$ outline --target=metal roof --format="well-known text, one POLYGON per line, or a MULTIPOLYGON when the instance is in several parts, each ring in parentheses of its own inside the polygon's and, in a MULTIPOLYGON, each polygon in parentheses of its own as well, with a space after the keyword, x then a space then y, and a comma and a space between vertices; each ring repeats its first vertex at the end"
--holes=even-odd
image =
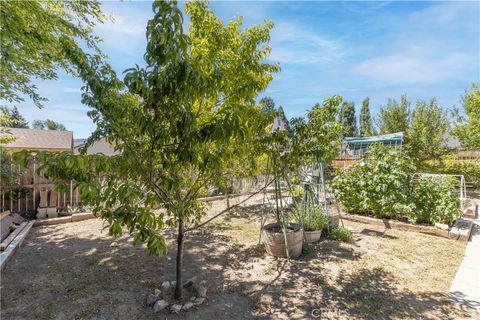
MULTIPOLYGON (((73 151, 73 131, 42 130, 17 128, 8 128, 7 131, 18 139, 2 146, 4 149, 19 150, 27 150, 50 151, 73 151)), ((9 133, 1 132, 0 135, 6 135, 9 133)))
POLYGON ((388 134, 366 137, 347 137, 345 138, 345 142, 349 145, 369 145, 374 143, 393 144, 398 143, 402 143, 404 139, 404 133, 402 132, 398 132, 396 133, 388 134))

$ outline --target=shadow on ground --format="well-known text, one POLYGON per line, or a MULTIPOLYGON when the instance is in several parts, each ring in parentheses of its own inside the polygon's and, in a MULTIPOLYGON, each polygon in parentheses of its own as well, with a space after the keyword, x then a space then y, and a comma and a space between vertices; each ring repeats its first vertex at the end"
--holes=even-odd
MULTIPOLYGON (((230 236, 218 234, 208 229, 190 234, 186 242, 184 279, 195 276, 207 281, 208 297, 206 305, 179 315, 168 315, 168 319, 313 319, 312 311, 319 310, 323 313, 321 319, 357 319, 430 318, 450 319, 466 315, 451 309, 446 294, 436 292, 414 293, 401 289, 394 276, 379 268, 369 268, 366 260, 364 268, 351 272, 324 267, 328 263, 339 264, 365 260, 354 245, 346 245, 327 240, 308 247, 300 259, 290 261, 268 257, 255 246, 247 246, 235 243, 230 236)), ((129 238, 112 239, 99 231, 103 225, 97 219, 66 225, 34 228, 20 249, 2 274, 1 319, 151 319, 166 318, 167 314, 154 314, 152 310, 144 305, 146 294, 158 288, 164 280, 174 280, 175 262, 175 249, 172 235, 167 235, 171 251, 164 257, 148 257, 143 247, 133 247, 129 238)), ((362 234, 367 237, 383 236, 369 231, 362 234)), ((244 208, 234 214, 245 215, 244 208)))

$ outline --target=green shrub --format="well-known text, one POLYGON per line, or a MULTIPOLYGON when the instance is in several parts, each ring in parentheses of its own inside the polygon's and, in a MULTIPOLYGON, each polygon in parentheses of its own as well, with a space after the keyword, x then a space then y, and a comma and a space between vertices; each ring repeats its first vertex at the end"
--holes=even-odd
POLYGON ((329 236, 332 240, 343 242, 352 242, 353 238, 352 232, 349 230, 343 227, 336 227, 332 229, 329 236))
POLYGON ((451 224, 460 216, 458 196, 453 193, 455 186, 455 180, 449 177, 438 177, 434 179, 421 179, 416 182, 412 181, 415 168, 410 158, 401 153, 383 146, 376 145, 370 148, 365 158, 361 160, 351 167, 342 171, 334 178, 333 183, 337 196, 345 210, 352 213, 374 216, 378 218, 397 218, 402 217, 414 222, 419 222, 433 224, 437 222, 451 224))
POLYGON ((444 158, 439 161, 427 161, 422 164, 421 172, 449 174, 464 175, 466 182, 472 184, 474 188, 480 188, 480 163, 474 161, 464 160, 456 160, 453 156, 449 156, 444 158))
POLYGON ((318 207, 308 209, 301 205, 297 205, 292 211, 291 220, 303 226, 304 231, 312 231, 323 230, 328 224, 328 216, 324 215, 322 209, 318 207))
POLYGON ((409 216, 409 220, 413 222, 420 222, 432 224, 437 222, 449 224, 451 225, 461 214, 459 207, 460 205, 458 196, 453 191, 457 182, 455 178, 442 176, 435 176, 431 177, 425 177, 421 178, 414 184, 412 196, 414 203, 414 208, 412 212, 409 216))
POLYGON ((352 167, 344 170, 336 176, 333 181, 333 185, 336 190, 337 196, 346 211, 360 214, 371 215, 380 218, 391 218, 400 215, 408 215, 411 211, 408 198, 411 186, 411 176, 414 172, 414 167, 411 159, 390 148, 379 145, 371 146, 366 156, 352 167))

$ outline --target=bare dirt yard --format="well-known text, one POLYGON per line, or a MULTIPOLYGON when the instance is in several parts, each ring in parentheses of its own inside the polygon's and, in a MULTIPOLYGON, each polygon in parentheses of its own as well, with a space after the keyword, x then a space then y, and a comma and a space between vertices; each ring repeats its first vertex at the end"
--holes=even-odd
MULTIPOLYGON (((113 238, 108 235, 101 220, 91 220, 54 226, 34 227, 22 246, 1 274, 1 319, 249 319, 462 319, 476 317, 447 301, 447 292, 463 255, 465 244, 447 239, 405 231, 389 230, 374 226, 344 221, 345 225, 354 232, 354 243, 348 244, 325 240, 307 247, 300 259, 288 261, 267 256, 258 244, 261 206, 252 201, 186 238, 185 279, 194 276, 206 280, 208 291, 206 303, 198 308, 176 315, 165 312, 155 314, 150 307, 145 306, 146 295, 167 280, 174 280, 175 252, 174 234, 166 232, 170 247, 168 257, 148 257, 143 247, 134 247, 130 237, 113 238)), ((212 215, 224 205, 224 201, 216 201, 208 214, 212 215)))

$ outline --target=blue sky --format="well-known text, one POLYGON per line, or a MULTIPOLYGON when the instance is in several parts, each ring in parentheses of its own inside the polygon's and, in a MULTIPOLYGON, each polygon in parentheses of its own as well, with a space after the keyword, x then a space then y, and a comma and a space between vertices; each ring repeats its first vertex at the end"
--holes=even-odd
MULTIPOLYGON (((225 21, 236 16, 243 16, 245 26, 261 23, 268 18, 276 24, 271 37, 272 52, 271 59, 280 63, 282 71, 277 74, 267 90, 260 96, 271 96, 278 105, 282 105, 288 117, 299 116, 327 95, 340 94, 346 100, 355 102, 358 110, 365 96, 370 96, 372 113, 376 113, 389 97, 397 98, 405 92, 412 101, 437 97, 441 105, 446 108, 458 105, 460 97, 471 82, 480 81, 480 2, 326 2, 322 1, 300 2, 282 2, 230 1, 209 3, 214 11, 225 21)), ((110 64, 120 73, 125 69, 136 64, 142 64, 145 44, 145 25, 151 14, 151 2, 102 2, 103 10, 115 18, 115 22, 97 26, 96 33, 104 38, 101 48, 109 57, 110 64)), ((75 138, 87 137, 95 127, 86 114, 89 109, 81 104, 80 81, 62 73, 57 81, 38 82, 39 91, 50 100, 42 110, 35 108, 30 101, 18 105, 20 111, 29 120, 51 118, 66 125, 67 129, 74 131, 75 138)))

